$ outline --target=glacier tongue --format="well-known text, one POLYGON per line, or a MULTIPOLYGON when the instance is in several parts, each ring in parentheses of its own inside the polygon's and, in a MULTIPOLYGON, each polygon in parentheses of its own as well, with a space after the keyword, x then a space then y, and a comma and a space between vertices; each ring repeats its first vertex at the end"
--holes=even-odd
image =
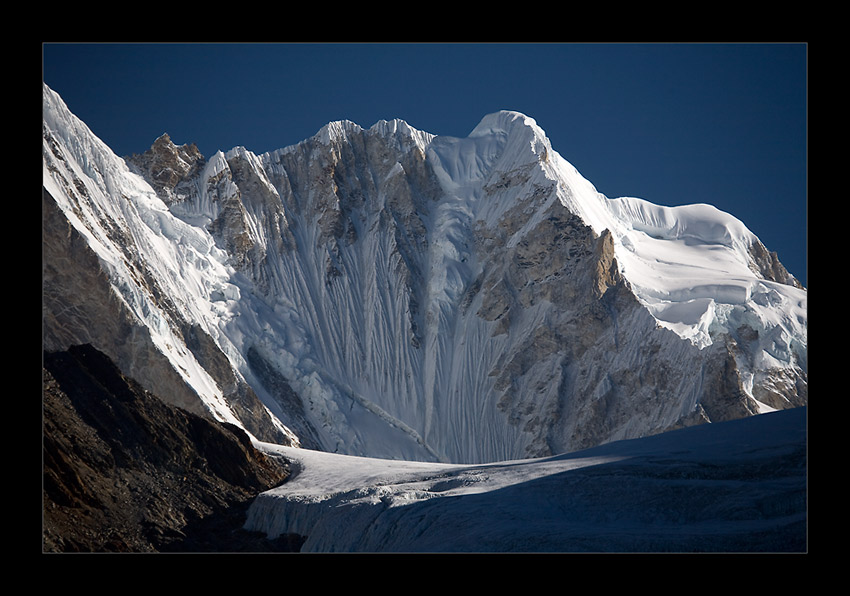
POLYGON ((45 126, 89 192, 87 201, 65 199, 73 194, 46 164, 44 185, 106 264, 117 294, 140 303, 133 309, 175 367, 217 416, 243 424, 218 375, 210 378, 200 360, 170 328, 175 319, 199 326, 232 366, 233 383, 243 379, 258 395, 278 427, 298 435, 302 445, 346 454, 401 459, 475 463, 552 454, 703 421, 737 417, 805 402, 806 292, 763 271, 781 271, 742 223, 705 205, 666 209, 637 199, 606 199, 553 149, 532 118, 506 111, 485 116, 466 139, 419 132, 400 120, 378 122, 368 130, 350 122, 334 122, 298 145, 259 155, 241 147, 218 153, 170 179, 165 202, 146 181, 142 158, 119 160, 45 87, 45 126), (145 293, 107 230, 120 225, 161 288, 162 296, 145 293))

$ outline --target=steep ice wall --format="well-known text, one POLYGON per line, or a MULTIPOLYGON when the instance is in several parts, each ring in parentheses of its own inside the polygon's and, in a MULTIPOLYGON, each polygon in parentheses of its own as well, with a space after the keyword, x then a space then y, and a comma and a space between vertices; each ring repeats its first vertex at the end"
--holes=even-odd
MULTIPOLYGON (((124 262, 98 234, 105 221, 118 221, 136 236, 134 262, 145 263, 162 292, 143 293, 133 276, 116 265, 110 271, 122 295, 138 296, 137 319, 152 329, 158 346, 206 402, 234 408, 227 386, 245 385, 258 395, 279 428, 292 429, 304 445, 354 455, 474 463, 551 454, 702 421, 746 416, 766 408, 805 403, 805 291, 760 275, 771 261, 753 249, 754 237, 735 219, 704 207, 668 209, 634 199, 608 200, 559 155, 533 120, 514 111, 487 115, 466 138, 440 137, 418 131, 401 121, 381 121, 367 130, 351 122, 333 122, 302 143, 258 156, 242 146, 204 159, 189 148, 158 140, 151 153, 129 159, 130 169, 101 146, 92 150, 84 125, 60 114, 46 90, 45 124, 82 165, 78 177, 97 190, 98 213, 79 200, 63 207, 70 220, 86 213, 89 242, 108 264, 124 262), (169 319, 194 324, 232 370, 227 383, 220 369, 212 378, 183 332, 169 335, 169 319), (151 163, 171 163, 171 175, 151 186, 151 163), (180 316, 162 316, 164 303, 180 316)), ((53 175, 45 170, 45 186, 64 196, 53 175)))
MULTIPOLYGON (((740 222, 707 206, 668 209, 633 199, 608 200, 556 153, 534 121, 513 111, 487 115, 467 138, 433 137, 398 124, 379 123, 367 130, 349 122, 332 123, 303 143, 261 156, 242 150, 227 153, 228 178, 241 194, 245 221, 234 229, 264 249, 262 263, 243 268, 265 304, 274 314, 254 321, 249 330, 242 315, 239 330, 225 333, 241 338, 294 388, 326 449, 348 453, 472 462, 543 454, 656 431, 699 420, 747 415, 764 407, 750 399, 753 375, 730 364, 726 341, 712 339, 729 333, 720 316, 702 317, 700 309, 722 314, 729 304, 749 304, 745 288, 761 286, 745 255, 754 238, 740 222), (263 180, 259 194, 275 198, 258 200, 245 181, 263 180), (267 223, 273 202, 284 225, 267 223), (682 276, 683 269, 697 270, 697 275, 682 276)), ((805 337, 804 326, 792 330, 793 337, 805 337)), ((777 312, 788 312, 788 304, 775 304, 777 312)))

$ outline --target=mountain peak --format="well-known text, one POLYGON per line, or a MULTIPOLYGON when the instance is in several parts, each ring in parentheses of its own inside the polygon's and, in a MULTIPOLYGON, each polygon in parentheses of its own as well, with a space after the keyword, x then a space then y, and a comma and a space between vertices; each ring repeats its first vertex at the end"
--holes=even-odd
POLYGON ((195 143, 188 143, 181 145, 174 143, 169 134, 164 131, 152 144, 150 150, 157 153, 166 153, 176 155, 192 155, 194 160, 202 156, 199 149, 195 143))
POLYGON ((363 130, 360 125, 352 121, 345 119, 330 122, 325 125, 315 134, 313 138, 318 140, 324 144, 330 144, 347 138, 349 134, 356 134, 363 130))
POLYGON ((155 140, 152 146, 162 146, 173 145, 170 135, 166 132, 164 132, 155 140))
POLYGON ((197 146, 193 143, 177 146, 167 132, 161 135, 156 139, 148 150, 141 154, 134 154, 125 159, 128 165, 147 178, 160 197, 167 202, 183 198, 185 193, 179 193, 176 189, 181 182, 193 176, 203 167, 205 160, 197 146))
POLYGON ((542 134, 535 120, 519 112, 510 110, 502 110, 485 115, 469 135, 469 137, 474 137, 489 134, 508 134, 518 126, 527 127, 533 130, 538 131, 542 134))
MULTIPOLYGON (((755 269, 742 241, 748 231, 735 219, 704 207, 665 209, 637 200, 608 200, 554 151, 535 119, 507 109, 484 116, 467 137, 436 136, 418 131, 399 119, 379 121, 368 130, 346 119, 326 124, 315 136, 287 148, 258 156, 240 148, 208 159, 162 135, 143 159, 126 161, 139 176, 129 176, 123 160, 94 147, 89 130, 58 109, 45 111, 45 189, 98 251, 111 259, 109 287, 131 306, 167 363, 213 412, 267 432, 248 418, 245 387, 255 392, 280 426, 328 450, 379 457, 479 462, 547 454, 685 425, 806 403, 806 291, 766 280, 762 270, 781 271, 764 253, 755 269), (149 201, 153 187, 164 201, 149 201)), ((64 307, 55 315, 57 335, 72 324, 65 318, 78 309, 64 307)), ((134 343, 122 336, 113 338, 116 352, 134 343)), ((58 276, 70 294, 57 304, 80 299, 58 276)), ((77 326, 88 339, 93 324, 77 326)))

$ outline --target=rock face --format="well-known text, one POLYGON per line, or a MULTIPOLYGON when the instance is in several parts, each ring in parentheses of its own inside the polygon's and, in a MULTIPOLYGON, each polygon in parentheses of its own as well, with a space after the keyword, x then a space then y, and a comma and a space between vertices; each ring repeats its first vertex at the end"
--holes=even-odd
POLYGON ((184 199, 191 189, 185 188, 183 183, 199 175, 206 161, 195 144, 177 146, 172 142, 170 136, 166 133, 155 140, 150 149, 142 154, 135 154, 127 158, 127 162, 133 165, 135 169, 149 181, 156 192, 169 203, 184 199))
MULTIPOLYGON (((230 362, 204 328, 180 311, 176 303, 179 299, 163 285, 155 270, 142 256, 137 242, 123 217, 101 217, 94 223, 86 212, 94 203, 94 197, 50 133, 45 129, 45 140, 50 150, 45 156, 45 164, 54 180, 59 182, 62 194, 72 202, 74 212, 85 224, 76 228, 58 205, 55 197, 45 187, 42 194, 42 251, 43 345, 46 350, 63 350, 73 345, 90 344, 107 354, 126 374, 169 403, 201 415, 213 416, 210 410, 152 337, 151 325, 140 319, 138 310, 151 311, 153 304, 162 318, 158 324, 167 326, 179 343, 187 350, 224 394, 235 419, 250 432, 269 441, 291 443, 292 438, 276 424, 251 388, 234 370, 230 362), (127 275, 148 304, 133 305, 131 297, 116 290, 115 274, 98 254, 87 234, 101 234, 101 226, 127 275)), ((167 138, 157 141, 170 143, 167 138)))
POLYGON ((163 399, 243 426, 256 437, 358 455, 471 463, 547 455, 708 421, 723 420, 807 403, 804 290, 791 308, 777 283, 795 283, 774 257, 740 230, 743 226, 712 214, 703 238, 682 227, 680 211, 655 209, 637 200, 607 200, 555 153, 533 120, 509 111, 486 116, 466 139, 435 137, 395 120, 365 129, 351 122, 334 122, 298 145, 257 156, 241 146, 203 159, 191 145, 177 146, 163 135, 147 153, 123 161, 99 144, 48 89, 45 96, 45 213, 46 343, 54 349, 85 342, 95 344, 152 391, 164 381, 163 399), (660 296, 628 276, 643 263, 633 258, 642 241, 673 243, 700 254, 741 256, 746 277, 716 286, 686 279, 675 294, 660 296), (760 308, 773 308, 779 322, 762 316, 760 308), (100 285, 93 295, 82 290, 91 283, 100 285), (752 242, 742 248, 728 239, 752 242), (681 329, 699 334, 694 342, 681 329))
POLYGON ((57 207, 52 196, 44 189, 42 207, 42 249, 43 345, 46 350, 61 350, 76 344, 90 344, 106 352, 123 366, 123 370, 172 404, 199 414, 204 411, 196 395, 176 373, 154 346, 148 328, 138 323, 120 296, 112 291, 107 272, 84 238, 68 221, 57 207))
POLYGON ((90 346, 79 346, 63 352, 45 352, 43 373, 44 477, 43 550, 47 552, 240 551, 290 550, 291 544, 287 539, 273 543, 241 529, 247 505, 256 494, 283 482, 290 473, 284 461, 270 458, 255 449, 242 428, 215 422, 168 405, 122 375, 108 358, 90 346))

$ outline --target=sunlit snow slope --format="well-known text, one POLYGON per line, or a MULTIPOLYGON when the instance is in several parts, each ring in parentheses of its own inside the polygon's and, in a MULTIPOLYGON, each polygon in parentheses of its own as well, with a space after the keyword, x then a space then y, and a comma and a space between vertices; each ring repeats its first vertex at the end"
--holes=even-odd
POLYGON ((258 156, 242 146, 204 158, 160 138, 149 156, 126 162, 114 155, 45 87, 45 188, 104 263, 115 292, 150 332, 153 341, 216 417, 241 422, 220 374, 210 375, 209 357, 174 329, 200 328, 230 364, 232 385, 244 380, 261 399, 278 428, 297 435, 302 445, 335 452, 385 458, 473 463, 551 454, 704 421, 739 417, 806 403, 806 294, 740 221, 707 205, 667 208, 633 198, 607 199, 557 154, 534 120, 512 111, 487 115, 466 138, 441 137, 415 130, 402 121, 382 121, 367 129, 347 121, 331 123, 302 143, 258 156), (157 286, 140 282, 139 263, 157 286))

